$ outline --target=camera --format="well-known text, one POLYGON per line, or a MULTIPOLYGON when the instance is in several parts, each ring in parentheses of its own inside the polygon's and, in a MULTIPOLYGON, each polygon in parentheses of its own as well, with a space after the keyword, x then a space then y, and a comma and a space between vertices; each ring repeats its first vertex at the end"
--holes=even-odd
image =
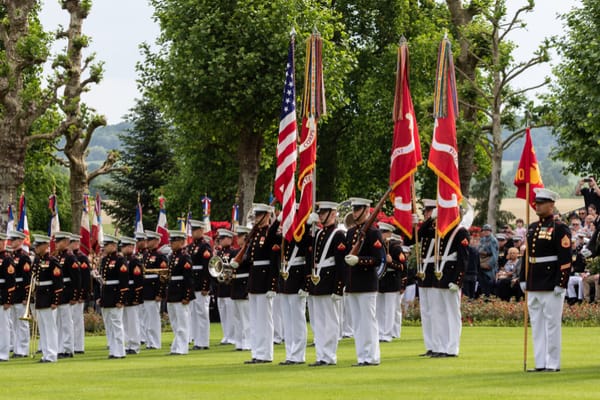
POLYGON ((584 178, 583 181, 584 182, 588 183, 591 182, 591 178, 584 178))

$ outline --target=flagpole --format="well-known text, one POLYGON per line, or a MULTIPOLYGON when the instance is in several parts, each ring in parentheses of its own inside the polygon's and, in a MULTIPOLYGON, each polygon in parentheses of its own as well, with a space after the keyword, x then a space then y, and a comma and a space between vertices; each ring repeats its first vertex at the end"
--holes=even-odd
MULTIPOLYGON (((414 233, 414 243, 413 248, 416 255, 417 271, 419 270, 420 262, 419 240, 418 231, 418 221, 413 223, 414 233)), ((411 178, 412 205, 413 210, 413 214, 416 215, 417 211, 416 196, 416 189, 414 179, 414 175, 412 175, 411 178)))
MULTIPOLYGON (((528 338, 528 293, 527 288, 524 293, 523 315, 524 323, 524 341, 523 364, 524 372, 527 371, 527 360, 528 338)), ((526 200, 525 204, 526 208, 526 222, 525 226, 529 228, 530 220, 530 212, 529 208, 530 196, 529 189, 530 191, 530 183, 526 181, 526 200)), ((525 239, 525 282, 527 283, 528 278, 529 264, 529 246, 528 241, 526 236, 525 239)))

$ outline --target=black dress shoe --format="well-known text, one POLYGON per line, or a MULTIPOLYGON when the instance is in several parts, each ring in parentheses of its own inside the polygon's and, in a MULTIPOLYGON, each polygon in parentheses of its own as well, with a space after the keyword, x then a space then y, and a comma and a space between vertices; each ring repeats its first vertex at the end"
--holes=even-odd
POLYGON ((527 372, 543 372, 547 370, 544 368, 536 368, 534 369, 528 369, 527 372))
POLYGON ((126 352, 126 354, 133 355, 138 354, 138 352, 132 349, 128 349, 124 352, 126 352))
POLYGON ((245 361, 244 360, 244 364, 256 364, 257 362, 257 361, 254 357, 253 359, 245 361))
POLYGON ((0 362, 8 362, 8 359, 0 359, 0 362))
POLYGON ((73 358, 73 353, 58 353, 57 358, 61 359, 66 358, 73 358))
POLYGON ((431 358, 444 358, 448 356, 446 353, 437 352, 433 352, 431 356, 431 358))
POLYGON ((146 350, 155 350, 159 349, 156 347, 148 346, 147 345, 146 350))
POLYGON ((109 354, 108 359, 123 359, 126 357, 124 356, 118 356, 110 355, 109 354))
POLYGON ((424 353, 418 355, 421 357, 429 357, 433 355, 433 352, 430 350, 428 350, 424 353))
POLYGON ((166 355, 173 356, 179 356, 184 355, 183 353, 171 352, 166 355))
POLYGON ((559 372, 560 370, 561 369, 547 368, 543 371, 548 372, 559 372))
POLYGON ((41 359, 40 358, 39 363, 52 363, 52 361, 50 360, 45 359, 41 359))
POLYGON ((11 357, 12 358, 23 358, 27 357, 26 355, 13 353, 11 357))
POLYGON ((317 361, 313 363, 309 364, 309 368, 310 367, 325 366, 330 364, 326 363, 328 362, 317 360, 319 361, 317 361))
POLYGON ((74 354, 83 354, 86 352, 82 351, 74 351, 74 354))
POLYGON ((295 362, 297 361, 285 360, 287 361, 280 362, 279 365, 297 365, 304 364, 304 362, 299 362, 301 361, 295 362))
POLYGON ((272 363, 272 360, 266 360, 256 359, 256 363, 261 364, 268 363, 272 363))

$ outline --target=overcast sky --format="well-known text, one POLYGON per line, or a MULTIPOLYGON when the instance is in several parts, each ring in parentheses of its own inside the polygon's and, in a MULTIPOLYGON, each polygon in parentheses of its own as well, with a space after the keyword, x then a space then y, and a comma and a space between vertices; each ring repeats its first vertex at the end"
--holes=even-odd
MULTIPOLYGON (((90 15, 84 23, 83 32, 93 39, 89 50, 97 53, 97 59, 105 62, 105 73, 104 80, 83 97, 84 102, 95 108, 99 113, 107 116, 109 124, 115 124, 121 121, 123 117, 134 104, 134 100, 140 96, 136 86, 136 63, 141 60, 139 45, 143 42, 153 43, 159 32, 158 26, 152 19, 152 9, 146 0, 94 0, 90 15)), ((515 54, 516 61, 527 60, 545 37, 560 34, 562 30, 562 23, 556 19, 557 13, 563 13, 580 4, 580 0, 538 0, 534 12, 527 14, 524 19, 528 26, 510 38, 520 45, 515 54)), ((59 24, 68 25, 68 13, 60 8, 57 0, 45 0, 40 19, 47 30, 54 30, 59 24)), ((538 84, 544 77, 550 75, 550 65, 534 68, 515 82, 515 86, 522 87, 538 84)), ((527 0, 508 0, 510 10, 515 10, 527 0)), ((56 51, 66 45, 63 41, 56 47, 56 51)))

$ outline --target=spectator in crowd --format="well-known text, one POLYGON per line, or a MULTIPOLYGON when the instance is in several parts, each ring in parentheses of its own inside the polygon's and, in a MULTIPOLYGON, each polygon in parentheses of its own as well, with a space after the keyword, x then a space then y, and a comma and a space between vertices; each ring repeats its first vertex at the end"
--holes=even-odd
POLYGON ((594 205, 596 210, 600 207, 600 190, 593 176, 579 180, 576 187, 575 191, 575 195, 584 197, 584 202, 587 209, 590 205, 594 205), (587 184, 587 188, 583 186, 587 184))
POLYGON ((492 292, 498 265, 498 242, 492 234, 492 227, 488 224, 484 224, 480 234, 480 239, 478 249, 480 261, 480 267, 478 276, 478 280, 481 286, 481 292, 486 298, 489 298, 492 292))
POLYGON ((583 233, 589 238, 592 236, 596 229, 596 225, 595 222, 596 217, 592 214, 588 214, 585 218, 583 227, 579 230, 583 233))
POLYGON ((498 270, 502 267, 503 267, 506 261, 507 251, 510 247, 513 247, 507 244, 507 238, 505 233, 497 233, 496 235, 496 239, 498 243, 498 270))
POLYGON ((468 254, 469 254, 467 266, 464 274, 462 290, 464 296, 468 297, 470 299, 475 299, 476 297, 477 281, 480 263, 479 251, 478 251, 480 232, 480 227, 472 227, 469 229, 470 237, 470 243, 468 249, 468 254))
POLYGON ((515 221, 516 227, 514 231, 514 236, 521 236, 519 237, 524 238, 526 237, 527 229, 525 228, 523 219, 519 218, 515 221))
POLYGON ((575 214, 571 216, 570 221, 570 226, 572 237, 576 237, 579 232, 582 228, 582 222, 580 218, 575 214))
POLYGON ((573 304, 577 302, 581 303, 584 297, 583 288, 582 275, 585 271, 586 261, 584 256, 581 252, 584 247, 584 237, 579 235, 572 238, 572 250, 573 248, 571 268, 567 289, 567 301, 569 304, 573 304))
MULTIPOLYGON (((498 268, 499 270, 496 275, 496 295, 501 299, 505 301, 510 301, 510 298, 514 295, 518 295, 515 292, 515 285, 518 281, 518 275, 520 266, 519 249, 512 247, 506 250, 506 260, 503 266, 498 268)), ((516 285, 517 288, 520 285, 516 285)))

